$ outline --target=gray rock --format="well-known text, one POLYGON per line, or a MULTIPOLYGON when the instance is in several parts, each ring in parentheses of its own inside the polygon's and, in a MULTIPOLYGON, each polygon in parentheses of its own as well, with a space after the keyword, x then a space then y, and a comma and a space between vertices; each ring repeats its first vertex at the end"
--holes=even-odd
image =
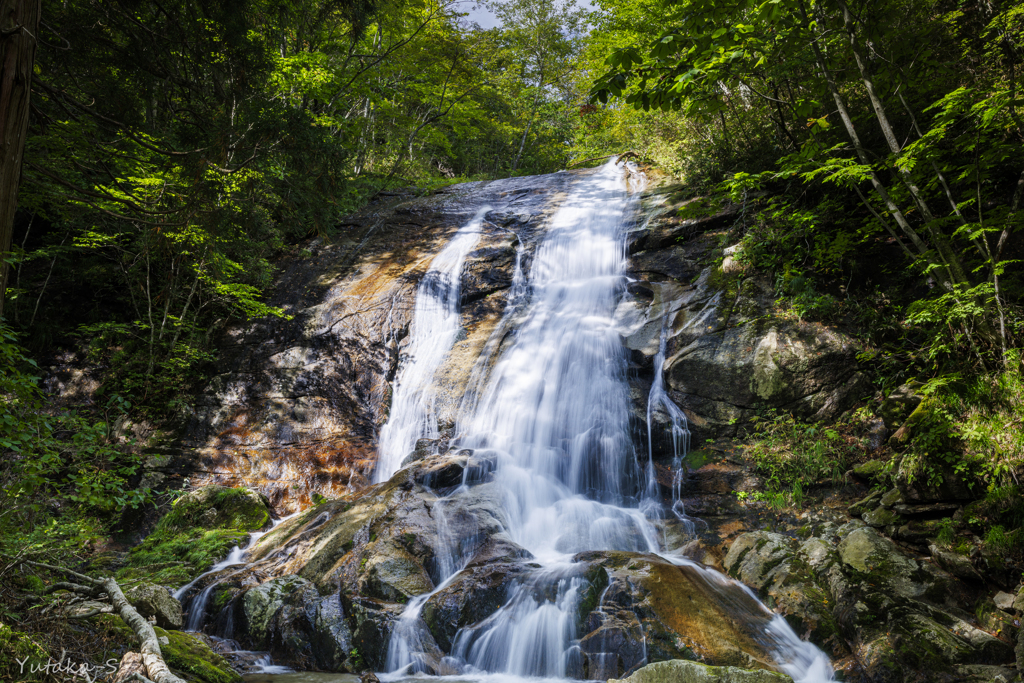
POLYGON ((125 592, 125 597, 139 613, 143 618, 155 617, 157 625, 164 629, 179 630, 183 624, 183 616, 181 603, 171 595, 170 591, 166 587, 148 583, 142 583, 132 587, 125 592))
POLYGON ((350 655, 353 646, 352 637, 341 602, 339 594, 335 593, 322 598, 316 605, 313 622, 313 631, 311 635, 312 648, 317 668, 330 672, 353 671, 350 655))
POLYGON ((934 545, 930 545, 929 550, 932 557, 938 566, 956 577, 978 583, 983 583, 984 579, 974 566, 969 558, 954 552, 944 550, 934 545))
POLYGON ((783 674, 765 670, 750 670, 733 667, 715 667, 684 660, 673 660, 648 664, 624 679, 612 679, 607 683, 779 683, 792 682, 792 678, 783 674))
POLYGON ((1000 591, 992 598, 997 608, 1003 610, 1008 610, 1013 608, 1015 596, 1006 592, 1000 591))

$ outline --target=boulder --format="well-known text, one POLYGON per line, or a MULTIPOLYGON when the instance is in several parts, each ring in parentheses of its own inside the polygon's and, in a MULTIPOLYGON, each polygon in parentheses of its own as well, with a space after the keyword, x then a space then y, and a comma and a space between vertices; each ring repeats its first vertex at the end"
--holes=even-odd
MULTIPOLYGON (((269 651, 277 660, 298 668, 308 668, 316 659, 310 644, 311 635, 314 631, 315 610, 322 603, 320 597, 312 583, 295 575, 290 575, 271 580, 247 591, 241 601, 245 639, 254 649, 269 651)), ((330 660, 330 653, 323 656, 330 660)))
POLYGON ((881 418, 888 429, 897 429, 923 400, 923 396, 917 393, 923 385, 918 382, 911 382, 900 386, 889 394, 879 405, 875 411, 876 415, 881 418))
POLYGON ((792 678, 784 674, 763 670, 747 670, 734 667, 721 667, 709 666, 692 661, 678 660, 670 660, 646 665, 624 679, 612 679, 607 683, 779 683, 792 682, 792 678))
POLYGON ((1013 661, 1009 645, 970 623, 972 617, 955 606, 969 601, 970 591, 955 578, 927 562, 918 562, 874 529, 858 521, 838 528, 826 526, 802 542, 777 533, 753 532, 738 537, 724 563, 729 573, 755 588, 800 631, 808 632, 812 641, 839 657, 848 650, 870 681, 909 681, 956 680, 963 667, 1001 667, 1013 661))
POLYGON ((125 592, 125 597, 139 613, 144 618, 154 617, 157 625, 165 629, 178 630, 183 626, 183 618, 182 605, 171 593, 166 587, 147 583, 143 583, 133 586, 125 592))

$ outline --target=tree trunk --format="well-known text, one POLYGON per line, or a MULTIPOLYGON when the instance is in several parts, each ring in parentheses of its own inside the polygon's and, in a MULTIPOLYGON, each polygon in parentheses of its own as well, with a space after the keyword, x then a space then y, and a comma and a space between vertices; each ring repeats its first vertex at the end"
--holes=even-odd
POLYGON ((6 259, 11 246, 24 148, 28 125, 31 83, 42 0, 0 0, 0 259, 0 311, 2 317, 9 268, 6 259))

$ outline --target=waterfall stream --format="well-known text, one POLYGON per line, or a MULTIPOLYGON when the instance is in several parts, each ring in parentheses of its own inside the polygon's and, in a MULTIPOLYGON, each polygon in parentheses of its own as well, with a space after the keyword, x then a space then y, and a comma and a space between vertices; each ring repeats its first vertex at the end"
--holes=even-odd
MULTIPOLYGON (((571 559, 581 551, 627 551, 657 554, 678 565, 695 581, 703 582, 738 620, 746 621, 781 669, 802 683, 833 680, 828 658, 812 644, 800 640, 781 616, 774 615, 744 586, 665 547, 659 526, 665 517, 658 493, 650 441, 646 458, 638 457, 629 428, 628 356, 614 322, 615 307, 623 295, 626 269, 625 225, 635 212, 645 181, 641 174, 628 172, 614 161, 578 180, 552 217, 515 302, 517 328, 510 342, 488 344, 486 353, 498 355, 488 370, 475 371, 457 423, 453 445, 486 453, 495 459, 494 481, 503 495, 507 535, 534 556, 532 573, 510 585, 505 604, 486 620, 458 631, 450 657, 460 674, 501 674, 518 677, 565 678, 576 652, 574 617, 582 585, 571 559)), ((435 260, 419 288, 408 361, 401 367, 390 420, 382 433, 377 480, 391 476, 420 437, 437 433, 431 414, 430 381, 459 330, 458 283, 462 260, 476 242, 483 211, 460 231, 435 260)), ((392 633, 387 665, 394 678, 418 671, 417 655, 422 653, 420 611, 428 598, 448 584, 466 562, 452 546, 434 592, 411 600, 392 633)), ((665 321, 649 403, 648 430, 652 429, 651 410, 660 409, 669 415, 676 449, 673 470, 680 477, 688 438, 685 415, 668 397, 661 378, 669 320, 665 321)), ((681 506, 679 485, 673 487, 673 517, 693 525, 681 506)), ((439 537, 444 537, 444 504, 438 503, 439 537)), ((462 487, 447 495, 454 502, 467 490, 462 487)))
POLYGON ((374 477, 376 482, 386 481, 398 470, 403 460, 413 449, 420 438, 437 438, 438 430, 432 387, 433 376, 456 340, 460 327, 460 275, 465 258, 478 242, 483 219, 489 207, 479 209, 474 218, 458 230, 446 246, 432 261, 418 288, 406 361, 401 364, 395 385, 390 416, 381 431, 378 449, 380 456, 374 477))

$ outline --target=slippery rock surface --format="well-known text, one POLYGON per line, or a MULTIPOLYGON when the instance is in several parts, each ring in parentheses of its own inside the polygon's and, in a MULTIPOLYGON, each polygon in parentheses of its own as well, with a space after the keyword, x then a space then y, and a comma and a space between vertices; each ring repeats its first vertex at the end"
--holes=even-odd
MULTIPOLYGON (((728 248, 721 264, 716 266, 717 242, 740 217, 740 208, 727 206, 702 218, 679 219, 686 205, 673 200, 670 187, 652 190, 646 204, 646 220, 629 233, 632 281, 616 317, 639 370, 640 384, 658 349, 663 327, 668 337, 664 369, 669 395, 686 413, 694 442, 735 434, 736 427, 752 415, 755 408, 778 408, 815 420, 832 418, 871 390, 867 375, 859 370, 856 355, 863 350, 857 341, 833 329, 776 315, 773 290, 765 280, 738 263, 739 247, 728 248)), ((665 415, 653 415, 665 434, 665 415)), ((663 439, 658 449, 664 454, 669 445, 663 439)))
POLYGON ((1012 644, 979 628, 973 616, 959 606, 972 603, 972 589, 928 560, 911 557, 876 530, 856 520, 842 525, 827 523, 814 529, 814 534, 805 540, 766 531, 746 533, 734 542, 724 563, 729 574, 758 590, 771 606, 784 615, 794 628, 828 649, 836 660, 852 655, 862 680, 881 682, 906 682, 949 680, 989 680, 1014 661, 1012 644))

